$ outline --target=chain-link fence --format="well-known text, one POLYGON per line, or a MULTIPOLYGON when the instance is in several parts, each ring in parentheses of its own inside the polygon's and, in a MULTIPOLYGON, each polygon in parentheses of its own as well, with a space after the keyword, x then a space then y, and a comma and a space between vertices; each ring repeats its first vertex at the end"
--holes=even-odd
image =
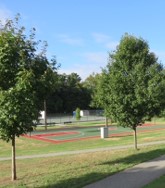
MULTIPOLYGON (((64 124, 77 122, 75 114, 75 112, 71 113, 61 113, 47 114, 47 124, 64 124)), ((81 110, 80 114, 81 116, 80 120, 79 121, 81 122, 90 121, 105 120, 105 118, 103 114, 103 110, 81 110)), ((42 125, 44 125, 44 119, 42 118, 40 118, 39 124, 42 125)))

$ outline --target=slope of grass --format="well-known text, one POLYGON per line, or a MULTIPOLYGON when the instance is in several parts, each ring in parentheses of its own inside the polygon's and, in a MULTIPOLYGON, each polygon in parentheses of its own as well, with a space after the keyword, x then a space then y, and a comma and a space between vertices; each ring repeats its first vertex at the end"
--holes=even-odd
POLYGON ((157 179, 145 186, 142 188, 164 188, 165 186, 165 175, 161 176, 161 177, 157 179))
MULTIPOLYGON (((123 137, 111 137, 106 139, 102 139, 96 138, 98 139, 80 140, 80 141, 64 143, 56 144, 46 142, 22 137, 16 139, 16 155, 28 155, 50 153, 60 152, 67 151, 73 151, 78 150, 91 149, 107 147, 123 145, 133 144, 133 136, 125 136, 123 137)), ((156 130, 158 131, 139 133, 138 136, 138 143, 144 143, 154 141, 158 141, 165 140, 165 135, 164 130, 156 130)), ((3 141, 0 140, 0 157, 7 157, 11 156, 11 143, 7 143, 3 141)))
MULTIPOLYGON (((0 161, 0 187, 20 188, 31 187, 40 187, 45 188, 49 187, 66 188, 77 188, 93 182, 115 173, 139 163, 159 156, 165 153, 165 145, 161 145, 157 146, 154 146, 140 147, 139 146, 140 150, 136 151, 132 149, 122 151, 108 151, 84 154, 65 156, 43 158, 35 159, 31 159, 17 160, 18 180, 13 183, 10 181, 11 165, 11 161, 0 161)), ((80 150, 98 148, 115 146, 133 144, 133 136, 127 136, 123 137, 112 137, 105 139, 95 139, 83 140, 75 142, 71 142, 59 144, 53 144, 41 141, 26 138, 22 137, 16 139, 16 151, 17 155, 30 155, 68 151, 80 150)), ((160 141, 165 140, 164 130, 156 130, 153 132, 146 132, 138 134, 138 143, 144 143, 154 141, 160 141)), ((11 143, 0 141, 0 157, 7 157, 11 156, 11 143)), ((160 181, 159 185, 163 185, 164 177, 157 181, 160 181)))
POLYGON ((10 181, 11 167, 10 161, 4 161, 0 162, 0 167, 4 170, 0 170, 0 187, 13 188, 23 188, 32 187, 30 188, 39 187, 46 188, 50 187, 65 188, 80 188, 88 184, 108 176, 132 166, 145 161, 152 159, 161 155, 165 153, 165 145, 145 147, 141 147, 140 150, 136 151, 132 149, 117 151, 108 151, 83 154, 70 155, 66 156, 51 157, 35 159, 29 159, 17 160, 17 175, 18 179, 14 183, 10 181))

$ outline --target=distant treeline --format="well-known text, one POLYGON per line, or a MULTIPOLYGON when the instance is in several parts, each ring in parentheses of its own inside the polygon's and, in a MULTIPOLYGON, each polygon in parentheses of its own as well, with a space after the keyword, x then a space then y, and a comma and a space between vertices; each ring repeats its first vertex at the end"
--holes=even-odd
POLYGON ((94 74, 89 76, 84 82, 82 82, 80 76, 76 73, 72 73, 68 75, 64 74, 58 74, 57 77, 57 81, 56 88, 52 93, 47 99, 47 109, 48 113, 67 113, 72 112, 78 107, 81 109, 92 109, 91 104, 92 95, 94 87, 93 82, 93 80, 95 76, 94 74))

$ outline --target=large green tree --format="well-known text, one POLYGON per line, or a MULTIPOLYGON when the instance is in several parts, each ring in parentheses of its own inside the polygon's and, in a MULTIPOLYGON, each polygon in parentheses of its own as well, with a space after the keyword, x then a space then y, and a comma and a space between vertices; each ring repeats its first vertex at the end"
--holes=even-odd
POLYGON ((133 128, 134 133, 135 143, 135 147, 137 150, 137 135, 136 130, 137 126, 142 125, 146 120, 150 120, 153 116, 159 114, 164 107, 165 103, 164 99, 165 93, 165 76, 164 71, 162 65, 158 63, 158 60, 154 54, 155 53, 150 52, 149 49, 148 43, 141 38, 137 38, 133 36, 126 34, 122 38, 117 48, 114 52, 110 54, 109 59, 108 65, 102 72, 99 82, 97 86, 97 91, 94 97, 94 101, 100 106, 102 106, 105 110, 106 115, 116 121, 120 126, 133 128))
POLYGON ((12 145, 12 180, 16 180, 16 172, 15 149, 15 138, 21 135, 33 130, 36 121, 38 120, 39 112, 42 106, 42 102, 44 98, 45 90, 45 83, 43 80, 46 71, 51 69, 44 52, 37 54, 37 50, 38 42, 34 42, 35 34, 34 30, 32 30, 29 36, 25 35, 25 31, 24 27, 20 27, 18 21, 20 20, 16 16, 15 21, 7 20, 5 24, 0 26, 0 138, 8 142, 11 141, 12 145))
POLYGON ((48 111, 52 113, 58 112, 62 113, 66 112, 67 113, 72 113, 77 107, 78 106, 82 109, 88 109, 90 104, 91 96, 89 90, 85 87, 84 87, 80 77, 79 75, 75 73, 70 73, 72 74, 62 74, 58 75, 58 83, 57 90, 54 92, 52 94, 48 99, 48 111))
POLYGON ((86 88, 89 93, 91 97, 90 102, 89 104, 91 108, 94 107, 95 107, 98 105, 94 103, 96 102, 92 100, 92 99, 95 94, 97 82, 98 82, 101 75, 102 74, 97 73, 93 73, 87 77, 83 83, 83 87, 86 88))
MULTIPOLYGON (((46 64, 49 64, 49 65, 44 73, 42 77, 42 84, 44 101, 43 104, 43 109, 45 113, 44 113, 45 129, 46 131, 47 129, 47 102, 52 93, 55 92, 55 94, 58 86, 58 78, 57 69, 58 69, 60 65, 57 64, 56 59, 57 58, 54 58, 52 59, 50 65, 49 63, 46 64)), ((52 101, 51 102, 52 104, 52 101)))

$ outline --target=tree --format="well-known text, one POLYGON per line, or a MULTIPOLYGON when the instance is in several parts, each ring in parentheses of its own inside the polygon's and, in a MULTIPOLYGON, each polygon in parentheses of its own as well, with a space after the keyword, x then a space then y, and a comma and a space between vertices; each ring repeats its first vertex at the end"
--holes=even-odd
POLYGON ((41 107, 41 101, 43 101, 44 89, 43 77, 45 72, 50 66, 44 54, 45 53, 37 54, 37 48, 38 42, 34 41, 35 33, 34 28, 28 38, 24 33, 24 27, 20 27, 18 23, 20 17, 16 17, 15 21, 9 20, 6 21, 5 25, 1 25, 0 30, 0 138, 7 142, 12 141, 12 180, 16 180, 16 172, 15 149, 15 138, 32 131, 38 118, 41 107))
POLYGON ((95 94, 97 82, 99 81, 100 75, 101 74, 96 73, 98 74, 93 73, 87 77, 83 83, 83 87, 85 87, 89 93, 91 97, 90 102, 90 107, 95 107, 98 105, 94 103, 94 99, 93 101, 92 98, 95 94))
POLYGON ((55 92, 52 93, 48 99, 47 108, 48 106, 48 111, 53 113, 57 112, 59 113, 60 112, 64 113, 64 112, 68 113, 73 112, 76 108, 78 106, 82 109, 88 109, 91 100, 91 96, 89 91, 88 88, 84 87, 80 77, 75 73, 68 74, 70 75, 62 74, 58 75, 58 85, 56 88, 55 92))
POLYGON ((97 83, 97 81, 99 78, 100 74, 96 73, 93 73, 87 77, 83 83, 83 86, 87 88, 93 93, 94 93, 95 87, 97 83))
POLYGON ((148 43, 141 38, 137 38, 133 36, 126 34, 122 38, 118 47, 115 52, 111 53, 107 67, 103 70, 99 82, 97 86, 97 91, 94 97, 94 101, 100 106, 102 106, 105 110, 106 115, 116 121, 120 125, 124 127, 129 127, 133 129, 134 133, 135 149, 137 149, 137 135, 136 130, 137 126, 142 125, 146 120, 150 120, 154 115, 158 115, 165 106, 165 102, 164 98, 165 92, 165 73, 161 64, 158 63, 158 60, 153 53, 149 51, 148 43))
POLYGON ((80 120, 81 117, 80 112, 80 108, 76 108, 76 120, 80 120))
POLYGON ((47 129, 47 101, 50 96, 53 92, 56 92, 56 89, 58 85, 57 82, 58 84, 58 76, 57 72, 56 72, 59 67, 59 64, 58 66, 55 58, 54 58, 52 59, 51 60, 51 64, 47 63, 47 59, 45 59, 45 62, 49 65, 43 75, 42 78, 43 90, 44 90, 43 94, 44 98, 43 104, 44 102, 44 108, 43 108, 45 113, 44 113, 45 129, 46 131, 47 129))

